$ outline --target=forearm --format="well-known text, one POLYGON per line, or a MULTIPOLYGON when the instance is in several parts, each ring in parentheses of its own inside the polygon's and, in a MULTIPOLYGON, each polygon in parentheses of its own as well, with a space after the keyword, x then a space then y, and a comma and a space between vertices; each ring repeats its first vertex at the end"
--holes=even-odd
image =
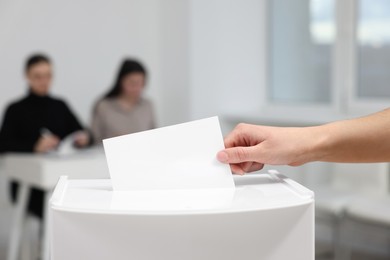
POLYGON ((311 161, 340 162, 390 162, 390 108, 372 115, 355 119, 336 122, 313 128, 317 133, 317 141, 314 142, 311 161))

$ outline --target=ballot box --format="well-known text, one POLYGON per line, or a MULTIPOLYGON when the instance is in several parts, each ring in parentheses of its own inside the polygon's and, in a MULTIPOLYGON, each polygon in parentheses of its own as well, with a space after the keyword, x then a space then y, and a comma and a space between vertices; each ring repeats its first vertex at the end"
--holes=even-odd
POLYGON ((50 214, 51 260, 87 259, 102 260, 112 259, 119 260, 131 259, 138 260, 214 260, 261 259, 284 260, 288 259, 305 260, 314 259, 314 193, 303 186, 275 172, 234 176, 235 189, 210 189, 191 191, 186 190, 164 191, 113 191, 111 180, 70 180, 65 177, 61 177, 53 194, 50 204, 50 214))

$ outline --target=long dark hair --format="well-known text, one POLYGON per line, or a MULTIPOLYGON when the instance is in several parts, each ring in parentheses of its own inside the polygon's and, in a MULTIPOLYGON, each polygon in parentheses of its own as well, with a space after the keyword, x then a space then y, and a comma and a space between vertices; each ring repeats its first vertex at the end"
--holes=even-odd
POLYGON ((103 99, 117 97, 121 94, 121 83, 124 77, 129 74, 134 73, 141 73, 143 74, 145 79, 146 79, 147 74, 146 70, 142 64, 138 61, 133 59, 125 59, 122 63, 122 64, 116 78, 115 82, 113 86, 103 97, 103 99))

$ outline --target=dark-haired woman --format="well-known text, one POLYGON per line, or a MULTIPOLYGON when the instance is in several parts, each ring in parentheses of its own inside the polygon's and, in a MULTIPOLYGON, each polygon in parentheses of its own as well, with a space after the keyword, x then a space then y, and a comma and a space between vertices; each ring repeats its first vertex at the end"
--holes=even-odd
POLYGON ((97 104, 93 112, 91 129, 96 143, 100 144, 102 139, 108 138, 131 133, 152 129, 155 127, 155 121, 153 107, 151 102, 142 96, 145 86, 147 73, 144 67, 138 62, 134 60, 125 60, 122 64, 113 87, 97 104))
MULTIPOLYGON (((65 102, 50 95, 50 88, 52 80, 52 67, 50 59, 46 55, 37 54, 28 58, 25 67, 25 73, 29 88, 27 95, 19 100, 14 102, 7 107, 0 132, 0 152, 46 153, 57 148, 60 141, 67 136, 74 133, 74 145, 78 147, 86 147, 91 141, 90 135, 85 131, 80 123, 69 107, 65 102)), ((31 192, 29 204, 29 213, 42 218, 43 194, 42 190, 33 188, 31 192)), ((12 195, 14 199, 16 198, 17 184, 12 182, 12 195)))

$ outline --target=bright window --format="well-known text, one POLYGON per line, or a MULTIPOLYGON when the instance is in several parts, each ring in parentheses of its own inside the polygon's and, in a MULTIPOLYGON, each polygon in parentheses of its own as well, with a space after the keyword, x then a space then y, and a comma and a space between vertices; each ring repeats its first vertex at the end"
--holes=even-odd
POLYGON ((358 7, 357 39, 358 43, 358 88, 357 90, 358 98, 375 98, 377 99, 390 98, 390 1, 386 0, 360 0, 358 7))
POLYGON ((330 103, 332 95, 331 89, 332 79, 332 50, 335 39, 335 0, 290 1, 292 0, 273 0, 269 2, 270 4, 271 23, 270 26, 270 44, 269 63, 270 61, 269 98, 272 103, 309 103, 330 103))

